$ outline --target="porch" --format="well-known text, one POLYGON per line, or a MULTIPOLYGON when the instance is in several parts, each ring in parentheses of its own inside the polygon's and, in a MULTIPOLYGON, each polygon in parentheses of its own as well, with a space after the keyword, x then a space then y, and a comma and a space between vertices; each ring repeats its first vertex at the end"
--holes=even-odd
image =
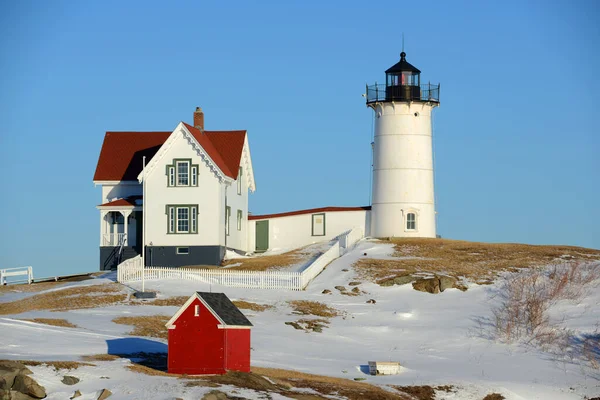
POLYGON ((107 211, 101 210, 101 220, 100 247, 134 247, 141 248, 142 244, 142 236, 141 232, 142 226, 142 212, 131 210, 117 210, 107 211))

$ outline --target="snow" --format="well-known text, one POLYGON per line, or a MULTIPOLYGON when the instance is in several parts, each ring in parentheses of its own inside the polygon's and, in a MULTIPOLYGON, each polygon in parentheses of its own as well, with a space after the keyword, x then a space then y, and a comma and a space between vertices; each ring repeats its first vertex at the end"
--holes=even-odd
MULTIPOLYGON (((384 287, 365 282, 358 287, 368 293, 353 297, 343 295, 333 288, 358 279, 350 266, 366 252, 369 257, 391 258, 392 246, 364 240, 352 251, 334 261, 303 291, 267 290, 222 287, 196 282, 172 280, 146 282, 146 288, 159 291, 162 296, 188 296, 195 291, 222 291, 230 297, 275 306, 263 312, 243 311, 254 325, 252 332, 252 365, 285 369, 344 378, 366 378, 368 383, 386 385, 455 385, 459 392, 445 394, 441 398, 475 400, 493 392, 502 393, 508 400, 535 399, 582 399, 584 395, 592 397, 600 393, 600 373, 581 361, 560 359, 539 349, 521 344, 506 344, 491 339, 489 326, 492 307, 499 301, 496 295, 499 285, 470 285, 466 293, 452 288, 436 295, 415 291, 411 285, 384 287), (325 303, 341 311, 342 315, 332 319, 322 333, 299 331, 283 322, 312 317, 293 315, 287 302, 291 300, 313 300, 325 303), (399 375, 368 376, 368 361, 397 361, 402 365, 399 375), (376 304, 366 304, 368 299, 376 299, 376 304), (332 294, 321 294, 324 289, 332 290, 332 294)), ((80 328, 55 327, 17 320, 12 316, 0 317, 0 358, 46 360, 79 360, 81 355, 166 351, 166 340, 128 336, 131 327, 113 323, 111 319, 124 315, 173 315, 178 307, 138 306, 121 306, 61 312, 38 311, 21 314, 18 318, 65 318, 80 328)), ((148 376, 126 370, 129 360, 120 359, 110 362, 95 362, 98 367, 81 367, 70 374, 83 379, 78 385, 68 387, 59 382, 64 373, 45 367, 31 367, 36 379, 49 390, 49 399, 67 398, 78 388, 89 398, 103 387, 110 389, 115 399, 146 398, 198 398, 210 388, 188 387, 176 378, 148 376)), ((596 332, 600 314, 600 291, 595 288, 578 302, 560 301, 551 308, 551 317, 581 334, 596 332)), ((254 392, 229 387, 238 392, 237 396, 257 398, 254 392)), ((106 282, 105 278, 68 284, 72 286, 106 282)), ((141 285, 133 284, 131 289, 139 289, 141 285)))

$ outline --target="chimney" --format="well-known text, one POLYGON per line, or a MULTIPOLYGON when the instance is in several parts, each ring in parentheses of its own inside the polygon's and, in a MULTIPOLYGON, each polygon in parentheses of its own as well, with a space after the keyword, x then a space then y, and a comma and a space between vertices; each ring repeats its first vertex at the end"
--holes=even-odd
POLYGON ((194 113, 194 127, 198 129, 202 132, 204 132, 204 114, 201 108, 200 107, 196 107, 196 111, 194 113))

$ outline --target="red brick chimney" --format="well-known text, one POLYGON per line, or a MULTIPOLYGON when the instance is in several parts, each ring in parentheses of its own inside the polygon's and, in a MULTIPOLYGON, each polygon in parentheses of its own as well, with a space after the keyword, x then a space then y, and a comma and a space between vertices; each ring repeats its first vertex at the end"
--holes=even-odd
POLYGON ((194 113, 194 127, 198 129, 202 132, 204 132, 204 114, 201 108, 200 107, 196 107, 196 111, 194 113))

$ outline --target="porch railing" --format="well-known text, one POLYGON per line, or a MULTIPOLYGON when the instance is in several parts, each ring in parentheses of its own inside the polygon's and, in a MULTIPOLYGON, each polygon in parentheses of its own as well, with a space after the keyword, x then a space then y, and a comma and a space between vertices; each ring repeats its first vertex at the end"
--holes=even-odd
POLYGON ((102 246, 110 246, 114 247, 121 246, 126 244, 126 234, 124 233, 106 233, 102 235, 102 246))

